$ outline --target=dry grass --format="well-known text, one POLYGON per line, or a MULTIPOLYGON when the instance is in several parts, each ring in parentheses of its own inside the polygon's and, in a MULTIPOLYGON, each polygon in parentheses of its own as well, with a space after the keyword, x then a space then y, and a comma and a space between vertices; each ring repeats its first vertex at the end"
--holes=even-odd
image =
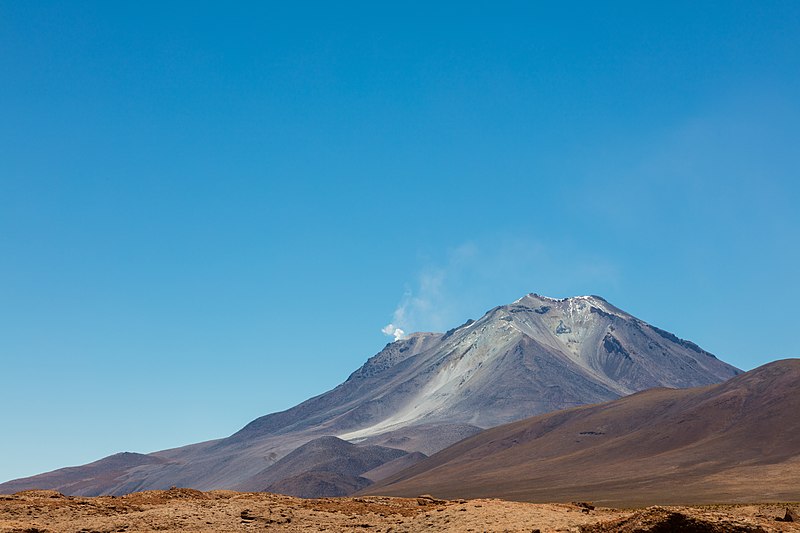
POLYGON ((172 489, 167 491, 149 491, 118 497, 67 497, 53 491, 30 491, 0 497, 0 533, 79 533, 148 532, 335 531, 413 532, 420 531, 482 532, 487 531, 529 532, 569 531, 667 531, 676 524, 689 524, 691 531, 715 533, 725 531, 800 531, 800 524, 775 520, 784 516, 787 508, 797 511, 798 505, 728 505, 693 507, 660 507, 637 510, 598 508, 583 504, 532 504, 491 499, 473 500, 439 500, 427 497, 409 498, 378 497, 302 499, 267 493, 240 493, 229 491, 201 492, 189 489, 172 489))

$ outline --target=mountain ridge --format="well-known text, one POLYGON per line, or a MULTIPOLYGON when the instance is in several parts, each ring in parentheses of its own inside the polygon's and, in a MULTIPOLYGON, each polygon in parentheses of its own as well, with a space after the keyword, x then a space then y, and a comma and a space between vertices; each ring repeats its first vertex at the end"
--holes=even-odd
MULTIPOLYGON (((387 345, 336 387, 284 411, 257 418, 229 437, 148 454, 157 461, 124 469, 111 479, 92 474, 76 493, 81 495, 118 494, 139 490, 184 486, 205 490, 246 486, 274 463, 306 443, 326 435, 364 445, 374 444, 429 455, 483 429, 546 412, 614 399, 643 389, 661 386, 684 387, 717 383, 741 372, 691 343, 649 325, 596 296, 553 299, 530 293, 507 305, 494 307, 476 321, 469 321, 444 333, 415 333, 387 345)), ((0 491, 16 488, 65 488, 54 476, 46 474, 0 484, 0 491)), ((331 482, 330 477, 306 476, 303 481, 331 482)))

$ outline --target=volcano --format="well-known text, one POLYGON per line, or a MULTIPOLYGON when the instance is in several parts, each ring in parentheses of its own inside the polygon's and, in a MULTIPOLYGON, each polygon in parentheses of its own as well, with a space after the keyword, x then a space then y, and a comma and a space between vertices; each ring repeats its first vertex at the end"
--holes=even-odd
POLYGON ((122 494, 147 489, 166 489, 175 485, 203 490, 226 489, 257 491, 289 485, 303 497, 302 487, 315 487, 313 495, 322 495, 318 487, 330 487, 330 495, 361 489, 369 482, 363 473, 380 471, 380 460, 407 465, 483 430, 536 415, 611 400, 656 387, 683 388, 720 383, 742 372, 694 344, 634 317, 595 295, 558 299, 529 294, 510 304, 493 308, 477 321, 471 321, 444 333, 415 333, 387 345, 339 386, 287 410, 260 417, 226 438, 148 454, 119 454, 85 466, 62 469, 0 485, 0 493, 38 488, 76 495, 122 494), (315 461, 307 469, 302 461, 281 461, 285 456, 313 441, 314 457, 335 456, 346 448, 345 460, 315 461), (370 460, 357 459, 361 450, 370 460), (342 440, 356 446, 343 446, 342 440), (402 462, 401 455, 412 454, 402 462))

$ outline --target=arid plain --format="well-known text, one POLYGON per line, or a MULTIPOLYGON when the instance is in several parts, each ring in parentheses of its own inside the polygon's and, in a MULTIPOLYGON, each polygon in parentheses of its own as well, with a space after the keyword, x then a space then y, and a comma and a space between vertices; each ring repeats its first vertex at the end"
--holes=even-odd
POLYGON ((172 489, 165 491, 149 491, 117 497, 66 497, 54 491, 30 491, 0 497, 0 533, 46 533, 176 532, 305 531, 355 531, 396 532, 435 531, 470 532, 648 532, 681 531, 717 533, 728 532, 780 532, 799 531, 798 514, 799 504, 725 505, 690 507, 652 507, 641 509, 621 509, 597 508, 585 502, 562 504, 537 504, 505 501, 496 499, 442 500, 424 496, 413 498, 378 497, 302 499, 267 493, 240 493, 229 491, 202 492, 188 489, 172 489))

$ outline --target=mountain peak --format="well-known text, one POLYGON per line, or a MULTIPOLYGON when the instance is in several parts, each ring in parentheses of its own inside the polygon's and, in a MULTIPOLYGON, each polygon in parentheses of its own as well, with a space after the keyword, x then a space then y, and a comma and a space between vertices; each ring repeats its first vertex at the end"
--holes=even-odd
MULTIPOLYGON (((508 305, 497 306, 475 321, 469 321, 445 333, 415 333, 385 346, 339 386, 283 412, 262 416, 227 438, 145 456, 153 464, 127 460, 99 470, 93 465, 14 482, 15 491, 32 486, 85 494, 113 494, 172 485, 206 489, 264 486, 266 469, 272 470, 282 459, 309 441, 326 436, 319 444, 340 445, 345 441, 432 453, 479 430, 533 415, 608 400, 653 387, 677 388, 718 383, 741 373, 696 345, 629 315, 596 295, 556 299, 531 293, 508 305)), ((304 486, 320 480, 313 476, 304 479, 304 486)))
POLYGON ((526 298, 533 298, 543 300, 558 302, 562 302, 570 300, 587 299, 598 299, 604 301, 604 299, 598 296, 592 295, 580 295, 568 297, 560 298, 556 298, 532 292, 525 295, 516 301, 520 301, 526 298))
MULTIPOLYGON (((738 370, 723 363, 695 345, 672 334, 649 325, 614 306, 599 296, 580 296, 558 299, 530 293, 510 304, 493 308, 477 321, 470 321, 437 337, 430 337, 428 343, 412 351, 398 341, 354 374, 357 379, 387 377, 395 373, 402 376, 404 400, 396 402, 402 407, 368 425, 359 415, 360 427, 348 427, 338 435, 344 439, 358 440, 417 424, 438 423, 446 420, 486 427, 517 418, 519 412, 536 413, 614 398, 652 387, 682 387, 714 383, 737 374, 738 370)), ((377 397, 374 411, 383 411, 385 403, 394 401, 384 394, 377 397)))
POLYGON ((603 308, 613 308, 616 312, 624 313, 611 304, 603 297, 596 295, 582 295, 560 298, 556 298, 535 293, 529 293, 514 301, 511 305, 537 303, 541 302, 547 304, 574 305, 580 303, 594 305, 603 308))
POLYGON ((620 318, 637 320, 631 315, 615 306, 602 297, 595 295, 584 295, 561 298, 555 298, 534 293, 529 293, 510 304, 500 307, 505 309, 526 307, 539 310, 540 315, 552 309, 558 310, 572 316, 576 316, 580 314, 593 313, 615 315, 620 318))

